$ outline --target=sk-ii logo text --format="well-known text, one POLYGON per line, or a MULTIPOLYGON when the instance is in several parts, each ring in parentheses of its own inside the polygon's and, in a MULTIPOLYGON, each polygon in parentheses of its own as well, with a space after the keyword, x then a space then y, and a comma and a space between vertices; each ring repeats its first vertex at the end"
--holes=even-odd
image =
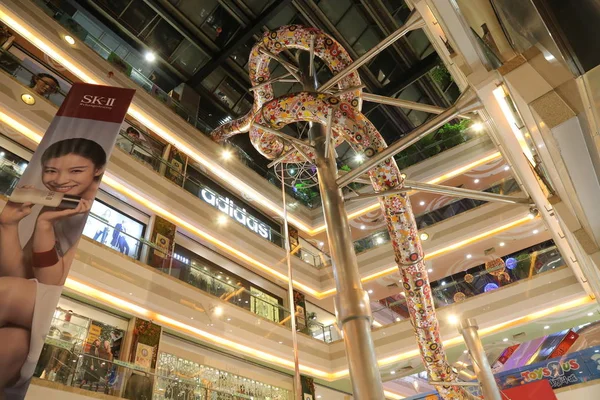
POLYGON ((82 106, 94 107, 107 108, 112 108, 117 98, 103 97, 105 96, 84 95, 81 101, 82 106))

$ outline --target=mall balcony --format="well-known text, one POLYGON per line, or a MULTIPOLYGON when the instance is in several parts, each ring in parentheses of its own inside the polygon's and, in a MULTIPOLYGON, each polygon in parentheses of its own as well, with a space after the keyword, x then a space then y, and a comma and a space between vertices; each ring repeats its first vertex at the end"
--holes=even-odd
MULTIPOLYGON (((140 14, 162 29, 185 32, 182 48, 200 48, 190 37, 199 31, 211 40, 212 60, 197 65, 187 77, 198 85, 166 85, 164 77, 140 67, 139 39, 125 21, 126 13, 115 14, 107 2, 40 1, 8 1, 0 6, 0 19, 13 28, 0 53, 0 194, 2 208, 72 83, 89 82, 136 89, 135 98, 124 123, 99 194, 89 218, 33 382, 28 398, 196 398, 292 399, 293 350, 291 320, 297 321, 301 373, 316 379, 318 399, 349 400, 352 391, 342 334, 336 324, 334 275, 318 190, 304 186, 286 187, 290 226, 295 230, 291 261, 294 292, 302 294, 304 305, 291 314, 288 299, 288 269, 282 228, 281 181, 235 140, 221 147, 208 136, 216 126, 244 113, 253 101, 246 89, 233 102, 233 74, 246 72, 233 54, 215 72, 207 71, 239 27, 249 28, 254 16, 262 25, 245 39, 252 44, 263 28, 317 19, 358 55, 366 53, 361 39, 349 44, 348 21, 360 14, 381 14, 361 38, 388 32, 416 6, 426 24, 393 50, 416 62, 401 68, 379 60, 360 70, 370 91, 387 88, 397 99, 449 107, 469 84, 475 88, 491 120, 454 120, 394 157, 408 180, 530 199, 527 204, 509 204, 414 191, 410 193, 446 352, 451 363, 473 379, 456 326, 457 318, 477 317, 483 343, 492 360, 508 340, 516 344, 596 325, 598 274, 591 274, 597 254, 592 202, 595 187, 583 190, 589 176, 575 166, 578 153, 592 166, 596 158, 584 151, 580 134, 567 155, 560 152, 572 127, 584 125, 581 104, 572 105, 574 81, 563 64, 554 65, 543 51, 511 52, 503 41, 501 57, 489 51, 489 36, 480 44, 463 22, 478 27, 510 22, 514 16, 468 12, 473 8, 445 0, 401 5, 319 1, 265 3, 264 13, 274 12, 269 21, 245 1, 228 8, 219 2, 199 28, 183 24, 185 2, 136 1, 140 14), (152 230, 161 217, 177 225, 173 247, 167 251, 152 240, 152 230), (40 72, 50 72, 61 88, 41 95, 30 86, 40 72), (241 11, 243 16, 213 35, 208 21, 241 11), (113 354, 109 359, 88 352, 97 337, 108 340, 113 354), (556 97, 573 112, 554 120, 556 97), (136 352, 141 349, 154 355, 149 358, 136 352), (505 84, 499 96, 495 84, 505 84), (338 15, 336 7, 348 8, 338 15)), ((372 336, 387 399, 396 399, 433 390, 424 374, 384 219, 377 198, 353 198, 371 193, 364 179, 343 190, 362 282, 368 294, 373 315, 372 336)), ((368 109, 369 117, 393 142, 435 116, 421 111, 381 108, 368 109)), ((366 161, 351 151, 338 166, 342 177, 366 161)), ((156 54, 165 70, 188 68, 180 58, 156 54)), ((593 98, 594 70, 589 69, 580 84, 593 98)), ((595 352, 594 342, 572 349, 595 352)), ((504 31, 494 28, 491 33, 499 44, 504 31)), ((319 63, 318 74, 327 81, 327 69, 319 63)), ((591 127, 595 109, 585 115, 591 127)))

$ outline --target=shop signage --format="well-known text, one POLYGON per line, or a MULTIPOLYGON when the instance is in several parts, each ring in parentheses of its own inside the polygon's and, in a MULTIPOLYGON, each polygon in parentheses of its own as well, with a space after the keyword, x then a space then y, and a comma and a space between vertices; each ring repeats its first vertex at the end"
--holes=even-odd
POLYGON ((579 352, 533 364, 523 367, 498 374, 496 378, 500 388, 504 389, 544 379, 548 381, 553 389, 559 388, 593 380, 600 379, 600 346, 596 346, 579 352))
POLYGON ((230 217, 266 239, 271 239, 271 230, 269 226, 253 217, 248 214, 245 209, 242 208, 235 204, 234 201, 226 197, 222 197, 211 190, 207 188, 202 188, 201 193, 201 198, 206 202, 220 211, 226 214, 230 217))

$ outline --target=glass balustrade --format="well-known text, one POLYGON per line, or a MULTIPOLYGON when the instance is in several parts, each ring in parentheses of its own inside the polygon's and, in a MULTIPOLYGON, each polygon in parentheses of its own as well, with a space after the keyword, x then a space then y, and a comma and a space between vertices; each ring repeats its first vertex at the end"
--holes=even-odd
MULTIPOLYGON (((138 160, 139 162, 164 176, 190 193, 204 201, 203 191, 216 198, 220 197, 216 192, 201 182, 193 174, 197 171, 192 167, 186 168, 182 171, 162 157, 166 146, 146 133, 144 128, 139 126, 133 121, 126 119, 125 124, 127 128, 121 130, 115 146, 121 150, 138 160)), ((280 232, 263 223, 257 218, 241 208, 236 208, 233 218, 229 213, 228 215, 231 219, 252 230, 259 235, 280 247, 284 247, 284 239, 280 232)), ((5 50, 0 49, 0 68, 7 72, 22 84, 28 85, 35 73, 23 65, 19 64, 20 60, 16 59, 5 50), (17 64, 1 63, 3 58, 12 60, 17 64)), ((0 193, 9 195, 21 174, 23 169, 21 165, 17 165, 0 156, 0 193)), ((328 257, 322 254, 315 254, 303 249, 294 254, 310 265, 319 268, 328 265, 328 257)), ((67 94, 59 89, 55 96, 49 99, 54 101, 56 105, 60 104, 67 94)))
MULTIPOLYGON (((104 59, 112 64, 140 87, 170 108, 178 115, 207 136, 218 124, 202 114, 201 110, 189 110, 165 91, 160 88, 150 79, 122 59, 103 43, 88 32, 72 18, 69 12, 60 8, 57 3, 46 0, 33 0, 37 5, 47 14, 87 45, 104 59)), ((396 158, 400 167, 405 168, 471 139, 476 136, 466 132, 467 123, 447 124, 440 130, 427 136, 422 142, 412 146, 399 154, 396 158)), ((232 143, 229 143, 235 150, 242 162, 265 178, 270 183, 279 187, 280 183, 272 170, 266 169, 264 165, 256 162, 242 149, 232 143)), ((295 188, 286 188, 286 192, 309 208, 314 208, 320 206, 320 196, 317 188, 306 189, 294 187, 295 188)), ((444 85, 445 81, 439 80, 443 87, 441 90, 445 93, 452 84, 444 85)), ((339 167, 343 167, 342 162, 339 167)))
MULTIPOLYGON (((493 269, 486 269, 486 265, 481 265, 460 273, 432 282, 431 286, 435 307, 439 308, 466 300, 479 295, 484 294, 532 277, 545 272, 565 267, 566 264, 555 245, 536 251, 524 251, 506 257, 502 257, 503 263, 493 269)), ((405 297, 402 293, 372 303, 372 309, 375 320, 385 325, 407 319, 409 314, 405 297)))
POLYGON ((161 352, 156 370, 152 371, 130 363, 115 359, 109 354, 102 356, 83 352, 84 347, 89 349, 89 345, 82 346, 81 344, 49 335, 34 375, 41 379, 97 393, 128 399, 135 398, 139 399, 170 400, 185 398, 192 398, 201 400, 220 399, 290 400, 291 395, 290 391, 210 367, 194 363, 198 368, 193 371, 188 371, 191 364, 181 365, 175 370, 166 360, 170 355, 161 352), (187 372, 194 372, 190 376, 187 372))
MULTIPOLYGON (((418 229, 422 230, 432 225, 453 217, 488 203, 486 201, 469 199, 463 198, 431 211, 421 214, 415 216, 418 229)), ((380 246, 390 242, 390 237, 387 228, 369 235, 354 242, 354 247, 357 254, 380 246)), ((516 195, 521 191, 520 186, 513 178, 509 178, 501 181, 501 182, 483 191, 490 193, 516 195)))

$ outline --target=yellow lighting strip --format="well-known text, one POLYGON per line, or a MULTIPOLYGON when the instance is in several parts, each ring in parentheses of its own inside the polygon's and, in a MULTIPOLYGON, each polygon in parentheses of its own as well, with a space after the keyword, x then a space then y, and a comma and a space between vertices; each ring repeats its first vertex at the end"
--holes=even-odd
MULTIPOLYGON (((442 182, 485 164, 502 157, 500 152, 496 152, 489 155, 448 172, 445 173, 426 182, 430 184, 435 184, 442 182)), ((351 220, 370 212, 374 211, 380 208, 380 203, 377 201, 370 205, 366 206, 347 215, 348 219, 351 220)), ((311 236, 320 233, 326 229, 324 224, 308 232, 311 236)), ((408 193, 413 193, 416 191, 412 191, 408 193)))
MULTIPOLYGON (((261 204, 277 215, 283 217, 282 208, 262 196, 260 192, 249 186, 235 176, 195 151, 193 147, 179 138, 132 103, 128 111, 130 115, 145 126, 192 158, 212 171, 215 175, 220 176, 225 180, 230 181, 243 188, 258 200, 259 198, 261 204)), ((22 36, 42 51, 61 64, 84 82, 96 84, 110 84, 103 81, 72 61, 59 50, 40 38, 33 32, 25 27, 25 23, 7 14, 7 11, 3 11, 0 4, 0 19, 22 36)), ((446 180, 501 156, 499 152, 481 159, 435 178, 427 183, 436 183, 446 180)), ((296 217, 288 213, 289 221, 304 232, 312 236, 325 231, 325 223, 314 228, 306 224, 296 217)), ((377 202, 347 215, 350 220, 379 208, 377 202)))
MULTIPOLYGON (((174 319, 155 312, 71 278, 67 278, 65 287, 89 297, 114 306, 123 311, 131 312, 149 319, 159 322, 163 325, 203 339, 207 341, 257 358, 290 369, 294 368, 293 361, 247 346, 205 331, 174 319)), ((480 336, 487 336, 522 324, 529 323, 553 314, 567 311, 582 306, 593 303, 593 299, 587 295, 574 300, 527 315, 485 328, 479 330, 480 336)), ((349 370, 345 369, 331 373, 314 368, 300 365, 300 369, 304 372, 330 381, 341 379, 349 376, 349 370)), ((378 365, 382 367, 418 356, 420 354, 418 348, 409 351, 391 356, 378 360, 378 365)), ((445 347, 455 346, 463 342, 462 337, 456 336, 442 342, 445 347)), ((388 392, 393 396, 393 392, 388 392)))
MULTIPOLYGON (((112 305, 122 310, 131 312, 164 325, 206 340, 212 343, 223 346, 228 348, 286 368, 293 369, 295 365, 293 361, 264 352, 205 331, 190 325, 152 311, 123 299, 78 281, 72 278, 66 278, 65 287, 89 297, 112 305)), ((300 370, 317 377, 328 379, 330 375, 329 373, 315 368, 300 365, 300 370)))
MULTIPOLYGON (((123 195, 133 199, 164 218, 185 229, 192 232, 229 253, 238 257, 272 276, 287 282, 288 276, 264 264, 243 252, 216 238, 207 232, 170 212, 151 201, 131 188, 120 182, 120 180, 109 173, 104 174, 103 183, 109 186, 123 195)), ((528 221, 528 216, 510 223, 442 248, 426 255, 425 259, 432 258, 511 228, 528 221)), ((5 114, 0 111, 0 120, 38 144, 41 140, 42 135, 29 128, 23 123, 5 114)), ((292 285, 318 299, 326 298, 336 293, 336 289, 332 288, 321 292, 294 280, 292 285)), ((396 272, 398 267, 394 265, 384 270, 362 278, 361 282, 367 282, 396 272)))
MULTIPOLYGON (((431 259, 444 254, 458 249, 472 243, 486 238, 513 228, 520 225, 531 221, 532 219, 528 214, 528 216, 520 218, 501 226, 482 233, 461 241, 453 243, 447 246, 432 252, 425 254, 424 259, 426 260, 431 259)), ((362 277, 361 282, 365 283, 398 272, 398 267, 394 262, 390 267, 369 275, 362 277)), ((320 293, 325 297, 333 294, 337 291, 333 288, 320 293)))

